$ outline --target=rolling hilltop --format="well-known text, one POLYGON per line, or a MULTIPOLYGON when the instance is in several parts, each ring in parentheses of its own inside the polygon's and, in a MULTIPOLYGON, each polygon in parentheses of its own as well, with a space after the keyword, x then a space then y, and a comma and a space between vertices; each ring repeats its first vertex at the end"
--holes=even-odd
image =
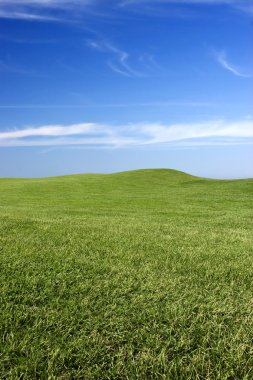
POLYGON ((88 174, 38 179, 0 179, 0 267, 1 305, 0 377, 4 379, 182 379, 253 379, 252 336, 253 249, 252 226, 253 180, 213 180, 196 177, 173 170, 157 169, 132 171, 113 174, 88 174))
POLYGON ((252 198, 253 179, 239 180, 217 180, 195 177, 179 171, 166 169, 146 169, 112 174, 84 174, 35 179, 0 179, 0 195, 1 207, 6 206, 10 209, 17 207, 26 211, 24 212, 39 210, 44 213, 54 214, 55 211, 65 213, 76 211, 86 213, 87 211, 103 213, 107 212, 111 213, 123 211, 135 214, 142 210, 146 215, 165 213, 177 213, 177 210, 185 211, 188 216, 189 207, 192 213, 198 209, 203 215, 203 211, 215 207, 217 212, 221 206, 222 212, 224 206, 233 204, 231 211, 235 210, 235 203, 240 202, 240 210, 244 205, 247 209, 252 198))

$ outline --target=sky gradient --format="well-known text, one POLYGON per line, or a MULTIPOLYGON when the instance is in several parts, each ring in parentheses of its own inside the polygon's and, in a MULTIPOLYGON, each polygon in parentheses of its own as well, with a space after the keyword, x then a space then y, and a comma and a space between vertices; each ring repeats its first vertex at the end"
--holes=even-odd
POLYGON ((207 177, 220 178, 236 178, 253 177, 253 51, 252 47, 253 7, 250 0, 110 0, 0 0, 0 177, 34 177, 92 172, 110 172, 143 168, 172 168, 207 177))

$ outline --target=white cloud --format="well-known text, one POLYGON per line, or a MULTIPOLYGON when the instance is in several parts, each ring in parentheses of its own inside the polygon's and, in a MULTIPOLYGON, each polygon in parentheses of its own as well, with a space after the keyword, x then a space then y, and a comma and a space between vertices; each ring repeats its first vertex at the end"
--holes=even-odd
MULTIPOLYGON (((145 12, 149 10, 151 14, 154 14, 154 11, 159 8, 164 10, 170 6, 170 5, 179 6, 179 12, 170 12, 170 16, 173 15, 177 17, 181 15, 186 16, 188 15, 183 12, 182 6, 207 5, 207 6, 224 5, 247 15, 252 18, 253 14, 253 6, 250 0, 122 0, 117 4, 123 9, 128 9, 134 11, 136 10, 145 12)), ((190 8, 187 8, 187 12, 189 12, 190 8)), ((159 15, 163 15, 160 12, 159 15)))
POLYGON ((109 103, 97 104, 99 103, 93 104, 59 104, 18 104, 0 105, 0 109, 51 109, 49 108, 55 109, 68 108, 73 109, 78 108, 76 109, 89 108, 118 108, 141 107, 164 108, 171 107, 184 107, 188 108, 188 107, 192 108, 199 107, 213 107, 217 106, 213 103, 208 102, 192 101, 174 101, 163 101, 138 102, 134 103, 109 103))
POLYGON ((252 75, 244 73, 232 64, 228 62, 225 52, 218 52, 220 53, 216 53, 216 59, 219 64, 225 69, 229 71, 233 74, 240 77, 247 78, 251 78, 252 76, 252 75))
POLYGON ((97 41, 91 40, 88 41, 88 46, 93 49, 98 51, 101 52, 107 53, 112 55, 111 59, 107 61, 107 65, 115 72, 121 75, 129 77, 133 76, 138 77, 143 75, 139 72, 132 68, 129 63, 129 55, 126 51, 122 50, 112 44, 112 43, 102 40, 97 41))
POLYGON ((0 0, 0 6, 4 5, 13 6, 17 5, 20 6, 26 6, 33 7, 31 6, 50 7, 65 7, 69 5, 73 6, 74 5, 86 5, 93 4, 95 0, 0 0))
POLYGON ((40 136, 61 136, 81 134, 88 134, 96 128, 95 124, 89 123, 85 123, 83 124, 74 124, 66 127, 61 125, 49 125, 33 128, 35 127, 11 131, 0 132, 0 140, 8 139, 29 137, 40 136))
MULTIPOLYGON (((159 8, 164 5, 168 7, 171 5, 195 5, 193 4, 212 5, 225 4, 241 11, 250 16, 253 14, 252 6, 249 2, 249 0, 112 0, 107 2, 104 0, 0 0, 0 18, 19 19, 34 21, 68 21, 78 20, 87 10, 91 18, 92 17, 103 17, 109 14, 112 15, 116 11, 120 9, 122 11, 130 9, 134 10, 138 7, 140 11, 145 11, 146 8, 152 7, 151 12, 154 12, 155 8, 159 8), (91 14, 88 10, 92 10, 91 14)), ((169 12, 169 16, 185 16, 189 14, 189 9, 187 9, 187 14, 180 8, 178 12, 169 12)))
POLYGON ((53 14, 52 10, 63 11, 68 12, 77 8, 80 10, 84 10, 87 7, 92 6, 95 2, 95 0, 0 0, 0 18, 18 19, 22 19, 30 21, 61 21, 65 19, 62 16, 53 14))
POLYGON ((177 4, 175 5, 182 4, 186 4, 184 5, 191 4, 214 4, 212 5, 218 4, 239 5, 246 5, 248 0, 122 0, 120 3, 121 6, 144 4, 177 4))
POLYGON ((19 11, 13 10, 1 10, 0 8, 0 18, 5 19, 3 18, 10 19, 17 19, 31 21, 60 21, 60 19, 59 18, 48 15, 40 15, 38 14, 19 11))
POLYGON ((149 138, 145 141, 145 144, 155 144, 160 143, 173 142, 183 140, 195 139, 208 138, 218 138, 222 137, 231 138, 253 138, 253 122, 244 120, 239 122, 234 122, 230 123, 219 120, 217 121, 211 121, 202 123, 186 124, 177 124, 168 126, 166 125, 158 124, 143 126, 142 129, 146 134, 149 138))
POLYGON ((41 126, 37 128, 33 127, 28 128, 11 130, 0 132, 0 146, 4 147, 17 146, 55 146, 74 145, 120 147, 143 146, 162 144, 178 145, 178 143, 186 145, 201 145, 232 144, 244 144, 253 143, 253 120, 244 120, 233 122, 226 122, 222 120, 188 124, 175 124, 169 125, 156 123, 134 124, 113 126, 100 124, 90 123, 75 124, 66 126, 62 125, 49 125, 41 126))

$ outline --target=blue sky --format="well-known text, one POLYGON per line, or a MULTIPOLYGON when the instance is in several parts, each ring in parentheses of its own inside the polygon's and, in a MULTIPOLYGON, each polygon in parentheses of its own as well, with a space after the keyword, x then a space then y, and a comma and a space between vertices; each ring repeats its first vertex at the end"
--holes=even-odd
POLYGON ((251 0, 29 0, 0 0, 0 177, 35 177, 87 172, 108 172, 155 167, 172 168, 207 177, 224 178, 253 177, 253 53, 252 44, 253 8, 251 0))

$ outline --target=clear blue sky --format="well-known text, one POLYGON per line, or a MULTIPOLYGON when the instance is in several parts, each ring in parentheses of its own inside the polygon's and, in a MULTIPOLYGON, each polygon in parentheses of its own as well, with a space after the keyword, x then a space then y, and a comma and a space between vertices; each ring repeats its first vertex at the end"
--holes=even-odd
POLYGON ((46 0, 0 0, 0 177, 35 177, 87 172, 110 172, 143 168, 172 168, 207 177, 226 178, 253 177, 253 51, 252 47, 253 9, 251 0, 46 0))

